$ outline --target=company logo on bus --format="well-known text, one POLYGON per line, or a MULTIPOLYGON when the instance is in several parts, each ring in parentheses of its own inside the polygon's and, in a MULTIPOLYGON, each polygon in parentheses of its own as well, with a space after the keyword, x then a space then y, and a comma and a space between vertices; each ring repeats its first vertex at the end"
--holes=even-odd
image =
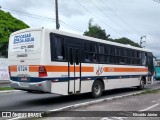
POLYGON ((103 67, 99 67, 99 65, 96 71, 96 75, 100 75, 104 72, 104 68, 103 67))
POLYGON ((34 41, 34 37, 32 37, 31 33, 27 34, 24 34, 15 36, 14 39, 13 44, 25 43, 32 42, 34 41))

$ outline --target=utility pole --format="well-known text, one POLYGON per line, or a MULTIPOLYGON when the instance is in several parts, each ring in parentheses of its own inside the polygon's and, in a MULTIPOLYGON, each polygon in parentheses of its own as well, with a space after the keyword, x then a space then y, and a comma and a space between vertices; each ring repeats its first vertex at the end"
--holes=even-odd
POLYGON ((160 0, 152 0, 159 3, 160 3, 160 0))
POLYGON ((58 0, 55 0, 55 9, 56 15, 55 13, 56 17, 56 29, 60 30, 59 29, 60 27, 58 14, 58 0))
POLYGON ((140 47, 144 47, 142 45, 142 43, 146 43, 146 41, 142 41, 143 38, 146 38, 146 36, 142 36, 140 39, 140 47))

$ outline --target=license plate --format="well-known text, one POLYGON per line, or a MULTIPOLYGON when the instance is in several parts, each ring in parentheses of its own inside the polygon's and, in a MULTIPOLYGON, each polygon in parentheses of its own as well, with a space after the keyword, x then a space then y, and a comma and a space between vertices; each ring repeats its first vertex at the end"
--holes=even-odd
POLYGON ((17 70, 20 71, 25 72, 23 71, 28 71, 28 66, 17 66, 17 70))
POLYGON ((19 84, 21 85, 19 86, 24 87, 29 87, 29 83, 25 83, 23 82, 19 84))
POLYGON ((27 81, 27 77, 21 77, 21 81, 27 81))

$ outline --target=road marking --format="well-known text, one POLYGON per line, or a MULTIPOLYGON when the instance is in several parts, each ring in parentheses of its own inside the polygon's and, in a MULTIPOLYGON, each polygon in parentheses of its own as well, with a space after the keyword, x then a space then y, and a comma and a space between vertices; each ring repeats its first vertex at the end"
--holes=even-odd
POLYGON ((99 120, 114 120, 106 117, 101 119, 99 120))
POLYGON ((160 104, 155 104, 145 109, 139 111, 146 111, 155 107, 159 105, 160 104))
POLYGON ((124 120, 126 118, 124 117, 112 117, 118 120, 124 120))
POLYGON ((106 117, 99 120, 125 120, 122 118, 126 118, 124 117, 109 117, 111 118, 106 117))
POLYGON ((156 100, 151 102, 156 102, 160 101, 160 99, 156 100))
POLYGON ((5 91, 0 91, 0 95, 2 93, 6 93, 17 92, 21 92, 21 90, 3 90, 5 91))
POLYGON ((23 117, 15 117, 17 118, 6 119, 9 120, 19 120, 23 117))

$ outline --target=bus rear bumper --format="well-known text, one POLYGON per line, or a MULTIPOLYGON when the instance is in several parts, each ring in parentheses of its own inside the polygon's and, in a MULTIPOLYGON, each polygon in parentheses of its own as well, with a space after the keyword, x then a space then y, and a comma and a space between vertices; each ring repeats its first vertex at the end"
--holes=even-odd
POLYGON ((49 81, 37 82, 33 83, 23 82, 19 82, 11 81, 11 87, 15 89, 27 91, 36 91, 47 92, 51 92, 51 82, 49 81))

